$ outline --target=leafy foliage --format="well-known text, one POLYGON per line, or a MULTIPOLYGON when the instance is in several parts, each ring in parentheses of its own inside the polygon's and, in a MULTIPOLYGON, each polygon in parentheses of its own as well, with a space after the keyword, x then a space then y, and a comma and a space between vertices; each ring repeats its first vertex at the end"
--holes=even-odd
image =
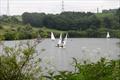
MULTIPOLYGON (((35 57, 35 47, 37 43, 36 43, 33 45, 28 42, 26 43, 26 47, 24 47, 23 48, 23 44, 18 45, 16 48, 13 48, 4 46, 4 48, 2 49, 4 49, 2 54, 0 56, 0 80, 35 80, 41 78, 41 80, 43 80, 43 79, 39 73, 41 73, 41 67, 39 66, 40 64, 40 60, 35 58, 34 55, 35 57)), ((24 45, 25 46, 25 43, 24 45)))
POLYGON ((107 61, 107 60, 103 58, 99 61, 96 63, 91 63, 87 64, 85 61, 84 64, 78 63, 78 61, 74 58, 75 63, 74 68, 75 66, 75 70, 74 72, 66 71, 60 71, 59 74, 55 75, 52 73, 52 76, 51 74, 48 76, 46 77, 49 78, 52 80, 119 80, 120 78, 120 60, 116 61, 110 60, 112 61, 107 61))

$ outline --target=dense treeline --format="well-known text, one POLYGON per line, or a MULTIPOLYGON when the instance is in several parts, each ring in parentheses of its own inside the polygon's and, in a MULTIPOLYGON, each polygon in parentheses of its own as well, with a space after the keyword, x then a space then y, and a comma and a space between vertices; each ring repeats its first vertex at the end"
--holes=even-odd
POLYGON ((110 12, 96 13, 98 14, 87 12, 89 13, 79 12, 64 12, 60 14, 52 15, 54 14, 35 13, 25 13, 22 15, 23 21, 23 22, 27 24, 29 23, 33 26, 40 27, 46 26, 45 27, 57 29, 64 30, 85 30, 89 28, 93 29, 95 29, 93 30, 98 29, 102 27, 110 29, 120 29, 119 22, 119 17, 120 11, 119 11, 120 9, 117 10, 117 11, 113 13, 114 12, 110 12), (102 14, 103 16, 103 17, 101 16, 102 14))
POLYGON ((23 22, 27 24, 29 23, 33 26, 40 27, 46 26, 45 27, 58 29, 63 30, 78 30, 76 29, 80 30, 84 30, 89 28, 90 27, 95 28, 100 27, 99 21, 100 22, 96 16, 94 16, 96 15, 92 13, 88 13, 74 12, 63 12, 63 13, 55 15, 51 14, 45 15, 47 14, 41 13, 25 13, 22 15, 23 19, 23 22))
MULTIPOLYGON (((30 23, 32 26, 41 27, 45 26, 49 28, 52 28, 64 30, 75 30, 79 28, 85 28, 89 27, 86 25, 90 23, 87 22, 88 19, 87 19, 88 17, 93 15, 94 14, 90 13, 85 14, 87 13, 83 13, 77 12, 79 13, 75 12, 63 12, 63 13, 55 15, 51 14, 45 15, 47 14, 41 13, 25 13, 22 15, 23 19, 23 22, 26 23, 30 23), (83 24, 85 26, 83 26, 79 24, 83 24), (87 18, 85 18, 86 16, 87 18), (84 21, 85 20, 87 21, 84 21)), ((96 18, 97 17, 93 16, 94 17, 96 18)), ((94 22, 96 23, 98 21, 94 22)))
POLYGON ((28 23, 35 27, 45 27, 55 29, 67 31, 69 31, 70 35, 73 35, 70 37, 106 37, 102 35, 106 35, 107 30, 108 31, 112 33, 112 37, 120 37, 119 34, 120 36, 120 21, 119 17, 120 19, 119 13, 120 15, 120 7, 119 9, 107 10, 105 10, 101 13, 93 13, 87 12, 89 13, 81 12, 63 12, 60 14, 56 14, 52 15, 54 14, 37 13, 25 13, 22 15, 23 23, 28 24, 28 23), (92 33, 92 34, 90 33, 91 31, 92 33), (100 31, 102 30, 103 32, 100 31), (73 34, 74 32, 74 36, 73 34))

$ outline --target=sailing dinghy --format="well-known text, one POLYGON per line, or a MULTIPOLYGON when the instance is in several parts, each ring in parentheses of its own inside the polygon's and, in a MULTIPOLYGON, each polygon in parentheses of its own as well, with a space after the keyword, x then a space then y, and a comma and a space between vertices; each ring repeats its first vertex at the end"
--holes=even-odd
POLYGON ((63 41, 62 47, 64 48, 66 44, 67 40, 67 35, 68 35, 67 33, 63 41))
POLYGON ((65 48, 65 47, 67 40, 67 35, 68 35, 67 33, 64 39, 62 39, 62 34, 61 32, 60 36, 57 46, 57 47, 61 48, 65 48))
POLYGON ((62 43, 62 32, 60 35, 59 41, 58 39, 57 47, 60 47, 62 43))

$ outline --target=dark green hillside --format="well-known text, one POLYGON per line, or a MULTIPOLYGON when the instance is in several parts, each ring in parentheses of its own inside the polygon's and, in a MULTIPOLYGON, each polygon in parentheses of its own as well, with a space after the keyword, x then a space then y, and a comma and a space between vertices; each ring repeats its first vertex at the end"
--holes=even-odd
POLYGON ((56 37, 58 37, 60 32, 66 33, 66 31, 69 35, 69 37, 100 37, 105 38, 106 36, 106 34, 109 30, 111 37, 118 38, 120 38, 120 8, 118 9, 105 10, 101 13, 96 13, 86 12, 88 13, 82 12, 65 12, 58 14, 54 14, 36 13, 29 13, 25 12, 22 16, 18 15, 14 16, 8 16, 4 15, 0 17, 0 36, 3 36, 5 40, 20 39, 27 39, 36 38, 39 33, 42 37, 50 37, 50 32, 54 32, 56 37), (33 30, 28 31, 26 28, 26 26, 33 30), (16 35, 17 37, 17 38, 15 37, 16 35), (5 36, 8 35, 10 36, 5 36), (23 31, 24 30, 26 31, 23 31), (41 31, 43 32, 40 32, 41 31))
POLYGON ((107 31, 111 32, 111 37, 120 37, 119 34, 120 36, 120 21, 119 19, 120 9, 115 9, 111 10, 103 10, 103 12, 101 13, 93 13, 87 12, 89 13, 81 12, 64 12, 60 14, 52 14, 36 13, 25 13, 22 15, 23 21, 24 24, 28 24, 28 23, 35 27, 39 27, 40 28, 44 26, 44 27, 54 29, 66 31, 68 31, 72 38, 73 37, 105 37, 107 31), (92 35, 91 33, 92 31, 92 35))

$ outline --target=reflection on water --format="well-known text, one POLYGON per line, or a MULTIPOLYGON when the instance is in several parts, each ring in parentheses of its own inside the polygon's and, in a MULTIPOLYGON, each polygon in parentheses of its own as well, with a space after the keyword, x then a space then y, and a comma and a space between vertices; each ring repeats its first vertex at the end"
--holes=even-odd
MULTIPOLYGON (((37 53, 37 58, 41 58, 42 62, 42 65, 44 69, 49 68, 49 69, 58 70, 72 70, 72 66, 69 65, 72 64, 72 59, 73 57, 78 59, 82 62, 86 60, 90 62, 94 62, 98 61, 101 57, 104 57, 108 59, 116 59, 120 58, 120 57, 117 56, 120 55, 120 50, 118 46, 117 45, 118 41, 119 43, 119 39, 108 39, 110 40, 103 38, 71 38, 69 39, 68 39, 67 43, 66 48, 60 48, 56 47, 57 41, 58 40, 54 41, 49 40, 51 39, 46 39, 42 42, 37 45, 36 50, 38 54, 37 53)), ((10 47, 15 47, 15 44, 18 44, 20 42, 23 44, 25 44, 26 41, 7 41, 3 44, 5 45, 12 46, 10 47)), ((33 41, 32 39, 31 41, 33 41)))

